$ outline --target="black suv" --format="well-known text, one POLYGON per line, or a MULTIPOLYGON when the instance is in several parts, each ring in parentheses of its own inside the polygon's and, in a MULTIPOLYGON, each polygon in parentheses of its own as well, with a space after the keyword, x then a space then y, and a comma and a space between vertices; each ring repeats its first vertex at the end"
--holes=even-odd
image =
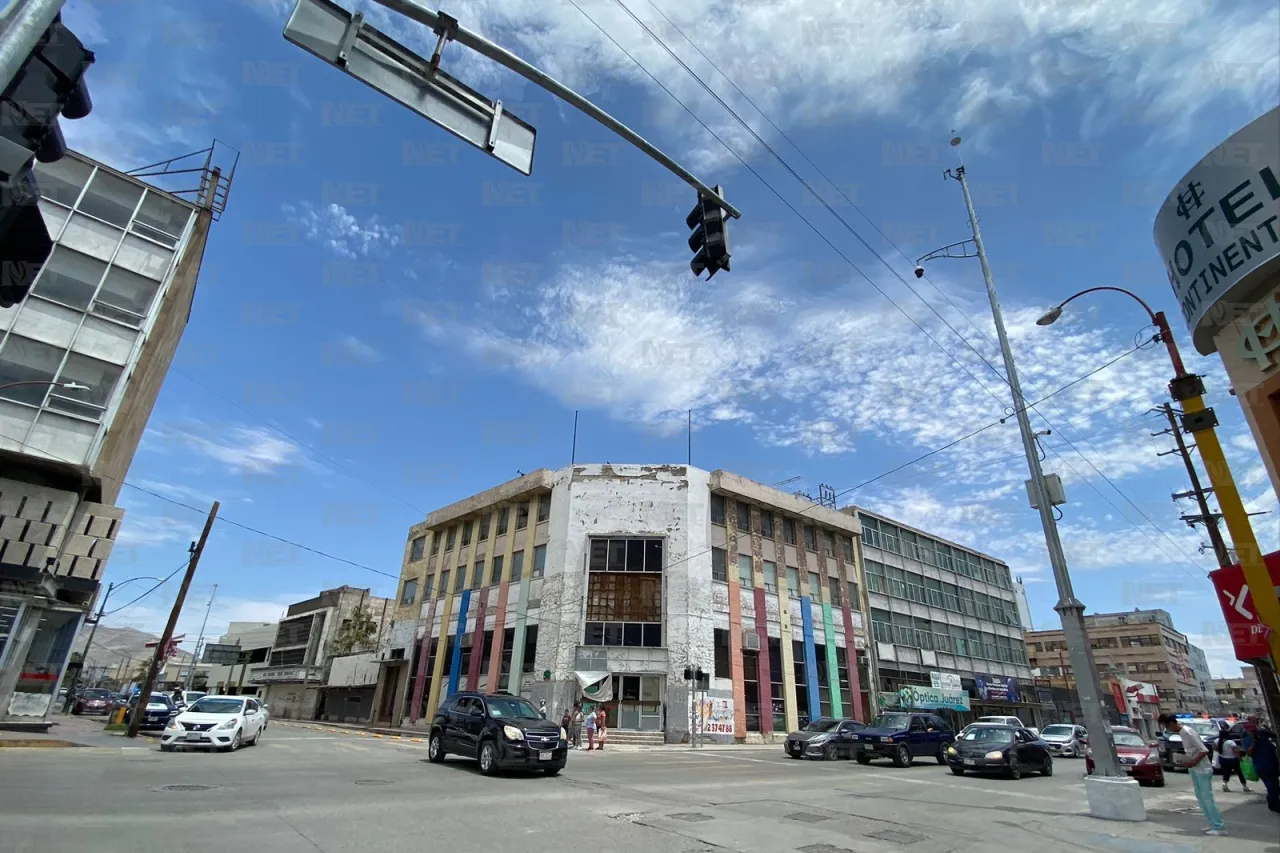
POLYGON ((501 769, 521 769, 541 771, 550 776, 558 774, 565 766, 568 748, 567 735, 563 728, 545 719, 527 699, 503 693, 493 694, 465 692, 455 695, 435 714, 429 734, 428 759, 434 763, 441 763, 448 753, 478 759, 481 774, 491 775, 501 769))

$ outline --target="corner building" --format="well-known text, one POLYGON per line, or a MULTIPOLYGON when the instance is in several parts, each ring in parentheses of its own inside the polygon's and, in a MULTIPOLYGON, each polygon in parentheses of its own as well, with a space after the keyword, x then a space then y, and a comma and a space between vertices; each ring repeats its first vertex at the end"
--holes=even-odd
POLYGON ((447 697, 462 689, 505 691, 545 701, 556 718, 593 684, 610 712, 611 736, 645 742, 678 742, 689 734, 691 711, 685 667, 699 667, 712 675, 709 691, 717 716, 706 737, 722 741, 769 740, 820 714, 867 718, 874 693, 867 661, 866 604, 857 557, 858 519, 729 473, 675 465, 586 465, 538 470, 436 511, 409 531, 394 617, 373 703, 379 722, 423 728, 447 697))

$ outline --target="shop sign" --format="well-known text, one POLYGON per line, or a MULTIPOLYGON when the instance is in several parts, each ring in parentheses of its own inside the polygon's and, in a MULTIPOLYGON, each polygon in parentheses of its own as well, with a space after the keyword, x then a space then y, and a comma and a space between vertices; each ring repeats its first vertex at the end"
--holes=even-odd
POLYGON ((898 690, 897 699, 899 707, 912 710, 939 710, 970 711, 970 705, 968 693, 962 690, 944 689, 919 686, 907 686, 898 690))
POLYGON ((959 691, 963 690, 961 678, 958 674, 950 673, 930 672, 931 686, 936 689, 942 689, 959 691))
POLYGON ((985 675, 975 675, 975 682, 976 692, 982 700, 1016 703, 1022 701, 1016 678, 985 675))
POLYGON ((735 734, 734 721, 734 706, 732 698, 700 697, 695 699, 691 697, 690 714, 699 732, 707 734, 731 736, 735 734))

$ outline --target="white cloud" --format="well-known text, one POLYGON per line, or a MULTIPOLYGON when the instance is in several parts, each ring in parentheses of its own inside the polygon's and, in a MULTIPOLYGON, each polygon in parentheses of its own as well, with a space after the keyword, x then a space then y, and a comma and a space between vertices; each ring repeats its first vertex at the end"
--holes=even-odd
POLYGON ((282 208, 287 217, 302 228, 307 239, 317 242, 338 257, 351 260, 383 252, 402 244, 398 228, 382 224, 378 216, 371 216, 361 220, 341 205, 332 203, 318 207, 308 202, 304 202, 299 205, 285 204, 282 208))
POLYGON ((161 425, 147 430, 145 449, 166 453, 194 451, 227 467, 231 473, 270 474, 284 469, 309 465, 304 448, 274 431, 264 427, 196 421, 186 421, 161 425))
POLYGON ((374 347, 352 335, 345 335, 338 339, 337 344, 341 349, 354 359, 368 363, 379 361, 382 356, 374 347))
POLYGON ((198 525, 181 517, 166 515, 150 515, 133 511, 127 511, 123 521, 116 542, 117 547, 145 548, 169 543, 188 542, 195 538, 198 531, 198 525))

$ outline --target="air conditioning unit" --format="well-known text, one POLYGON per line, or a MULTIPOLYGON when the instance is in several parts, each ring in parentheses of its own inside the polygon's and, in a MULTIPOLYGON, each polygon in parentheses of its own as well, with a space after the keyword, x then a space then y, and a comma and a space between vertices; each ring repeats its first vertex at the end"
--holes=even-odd
POLYGON ((460 646, 468 649, 472 647, 473 643, 473 634, 470 632, 465 632, 461 639, 460 646))
POLYGON ((753 651, 758 652, 762 649, 759 635, 755 630, 744 629, 742 635, 742 645, 744 651, 753 651))

